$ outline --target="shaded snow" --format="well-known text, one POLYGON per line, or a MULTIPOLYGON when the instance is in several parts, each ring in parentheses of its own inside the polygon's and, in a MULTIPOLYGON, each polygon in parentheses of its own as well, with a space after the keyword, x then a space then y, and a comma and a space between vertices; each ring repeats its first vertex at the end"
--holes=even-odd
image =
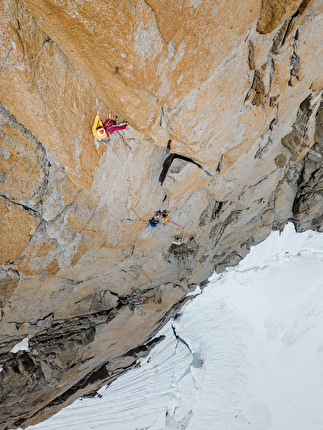
POLYGON ((323 430, 323 420, 323 236, 312 231, 296 235, 292 226, 288 225, 282 234, 274 233, 265 241, 252 249, 251 253, 237 266, 220 275, 214 275, 202 293, 184 307, 177 318, 169 322, 159 334, 166 334, 166 339, 155 347, 148 357, 141 360, 141 366, 122 376, 107 389, 100 389, 101 398, 80 399, 45 422, 27 429, 48 430, 145 430, 181 429, 196 430, 323 430))

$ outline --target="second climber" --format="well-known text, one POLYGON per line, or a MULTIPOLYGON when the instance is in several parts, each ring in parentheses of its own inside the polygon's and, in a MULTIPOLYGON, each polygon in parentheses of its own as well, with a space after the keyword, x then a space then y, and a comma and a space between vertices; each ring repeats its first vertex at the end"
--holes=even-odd
POLYGON ((166 210, 162 210, 164 211, 157 211, 154 216, 149 219, 149 224, 151 227, 155 227, 159 224, 160 220, 164 220, 162 221, 167 222, 169 221, 169 216, 166 210))

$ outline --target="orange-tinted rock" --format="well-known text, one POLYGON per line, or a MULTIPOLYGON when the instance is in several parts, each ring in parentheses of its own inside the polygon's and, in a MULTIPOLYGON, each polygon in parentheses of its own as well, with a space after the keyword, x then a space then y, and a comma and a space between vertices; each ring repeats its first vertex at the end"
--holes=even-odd
POLYGON ((1 221, 0 244, 0 264, 2 265, 14 262, 19 255, 25 248, 34 234, 40 222, 40 218, 36 215, 34 211, 26 209, 25 207, 15 204, 8 200, 0 197, 0 217, 1 221))
MULTIPOLYGON (((1 313, 1 309, 6 303, 9 299, 12 293, 16 287, 19 281, 19 275, 17 271, 15 271, 8 269, 10 270, 1 270, 0 273, 0 311, 1 313)), ((0 317, 0 321, 1 323, 2 316, 1 314, 0 317)))
POLYGON ((0 124, 1 256, 4 267, 0 273, 1 303, 1 357, 5 379, 5 400, 0 407, 0 426, 23 427, 42 420, 81 395, 85 395, 121 373, 153 345, 150 339, 185 299, 185 295, 217 270, 236 264, 273 229, 282 229, 290 218, 300 228, 323 229, 323 205, 321 177, 323 115, 322 111, 323 31, 323 10, 321 2, 306 3, 287 1, 270 10, 272 2, 227 0, 215 5, 212 0, 160 1, 155 0, 66 2, 59 0, 4 0, 1 4, 1 93, 0 124), (125 132, 113 134, 109 142, 96 142, 90 130, 98 108, 102 119, 117 115, 131 124, 125 132), (153 228, 147 223, 157 210, 168 210, 169 220, 153 228), (10 354, 12 346, 29 334, 30 352, 10 354), (10 403, 10 393, 14 393, 20 405, 10 403))
POLYGON ((299 9, 302 14, 306 8, 311 1, 312 0, 287 0, 283 1, 263 0, 262 1, 259 18, 257 24, 257 31, 261 33, 270 33, 286 20, 288 18, 292 17, 299 9))
POLYGON ((2 5, 2 24, 4 44, 8 47, 8 52, 4 51, 1 60, 5 64, 2 68, 2 78, 0 82, 1 100, 18 121, 34 133, 37 139, 51 149, 65 167, 68 174, 78 188, 86 188, 91 184, 93 171, 98 164, 99 157, 93 144, 91 129, 95 114, 93 107, 96 103, 96 97, 87 80, 51 39, 43 32, 33 18, 26 10, 23 4, 13 1, 2 5))
POLYGON ((30 206, 34 209, 39 206, 48 170, 46 153, 43 146, 37 141, 33 135, 14 119, 4 107, 0 103, 0 137, 1 141, 0 154, 0 194, 4 195, 12 201, 24 203, 26 206, 30 206))
POLYGON ((44 234, 42 225, 29 242, 28 246, 20 256, 16 263, 16 266, 18 270, 22 275, 27 277, 34 276, 46 277, 55 275, 59 269, 58 262, 59 252, 56 243, 53 241, 48 239, 44 234))

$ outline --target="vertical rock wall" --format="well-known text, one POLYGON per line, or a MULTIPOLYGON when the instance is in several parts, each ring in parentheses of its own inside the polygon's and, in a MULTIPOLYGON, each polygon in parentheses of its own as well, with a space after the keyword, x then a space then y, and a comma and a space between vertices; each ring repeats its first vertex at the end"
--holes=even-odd
POLYGON ((191 0, 171 1, 139 0, 123 1, 5 0, 1 3, 0 70, 0 330, 0 429, 23 427, 43 420, 78 397, 94 392, 100 385, 117 377, 154 345, 153 336, 165 321, 174 315, 188 293, 208 278, 214 269, 220 271, 238 262, 273 229, 281 229, 291 219, 298 229, 322 230, 322 141, 323 1, 209 1, 191 0), (90 131, 97 108, 105 119, 110 111, 130 124, 124 135, 115 133, 107 146, 95 140, 90 131), (158 209, 167 209, 171 220, 153 229, 146 222, 158 209), (28 337, 29 351, 11 352, 13 346, 28 337))

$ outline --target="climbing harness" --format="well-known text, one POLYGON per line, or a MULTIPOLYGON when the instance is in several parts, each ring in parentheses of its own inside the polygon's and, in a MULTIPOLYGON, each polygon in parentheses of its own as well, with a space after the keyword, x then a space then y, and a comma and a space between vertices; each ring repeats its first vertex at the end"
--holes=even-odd
POLYGON ((156 212, 156 216, 157 216, 163 220, 164 222, 168 222, 169 220, 169 216, 166 210, 162 211, 158 211, 156 212))

